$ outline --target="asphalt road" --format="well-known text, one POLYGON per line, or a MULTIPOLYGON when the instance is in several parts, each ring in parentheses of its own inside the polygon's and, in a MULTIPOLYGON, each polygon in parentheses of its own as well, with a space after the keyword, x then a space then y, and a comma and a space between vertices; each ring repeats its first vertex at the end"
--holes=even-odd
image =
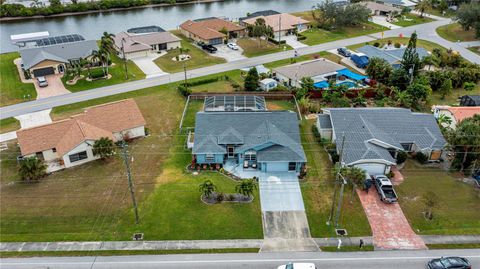
POLYGON ((313 253, 305 252, 282 253, 212 254, 169 255, 127 256, 119 256, 97 257, 93 266, 94 257, 55 257, 12 259, 0 259, 0 268, 5 269, 43 268, 56 269, 82 269, 92 268, 99 269, 114 268, 118 269, 175 268, 194 268, 198 269, 235 268, 263 269, 274 268, 288 262, 308 262, 315 263, 318 269, 370 269, 377 268, 400 269, 412 269, 425 268, 426 262, 430 259, 442 256, 460 256, 468 258, 472 264, 472 268, 480 268, 480 249, 473 249, 469 250, 438 250, 416 251, 397 251, 355 252, 338 253, 318 252, 313 253))
MULTIPOLYGON (((3 119, 28 113, 64 105, 137 90, 183 80, 184 76, 183 72, 172 74, 130 82, 109 86, 68 94, 27 102, 17 104, 0 108, 0 119, 3 119)), ((459 44, 445 40, 437 35, 435 29, 440 26, 451 23, 450 19, 440 18, 442 19, 432 22, 383 32, 383 37, 392 37, 401 35, 408 36, 414 31, 418 33, 418 38, 428 40, 438 44, 446 48, 451 48, 460 52, 463 57, 472 62, 480 64, 480 56, 470 51, 459 44)), ((295 51, 286 51, 277 53, 225 63, 187 71, 187 77, 193 78, 233 70, 293 57, 295 51)), ((380 33, 335 41, 303 48, 297 50, 300 55, 308 54, 371 41, 378 38, 383 38, 381 33, 380 33)))

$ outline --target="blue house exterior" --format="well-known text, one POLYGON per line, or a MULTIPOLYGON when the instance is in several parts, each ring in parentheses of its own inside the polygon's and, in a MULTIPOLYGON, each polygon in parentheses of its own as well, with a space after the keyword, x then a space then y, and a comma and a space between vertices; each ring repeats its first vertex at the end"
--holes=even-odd
POLYGON ((300 173, 305 166, 306 158, 300 140, 298 120, 296 113, 289 111, 265 111, 247 112, 198 112, 196 118, 194 144, 192 152, 196 164, 217 164, 222 166, 227 162, 234 163, 245 169, 253 169, 265 172, 293 172, 300 173))

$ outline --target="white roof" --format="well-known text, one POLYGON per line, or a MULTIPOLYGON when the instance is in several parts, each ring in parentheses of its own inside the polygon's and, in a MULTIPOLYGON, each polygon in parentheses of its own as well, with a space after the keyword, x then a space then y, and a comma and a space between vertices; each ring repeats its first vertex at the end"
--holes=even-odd
POLYGON ((276 82, 277 81, 271 78, 266 78, 260 81, 260 83, 264 84, 268 84, 272 82, 276 82))
MULTIPOLYGON (((269 69, 262 65, 258 65, 254 67, 256 68, 258 73, 261 74, 266 74, 270 72, 270 69, 269 69)), ((253 66, 252 67, 248 67, 240 69, 241 71, 248 72, 253 66)))
POLYGON ((11 34, 10 38, 13 43, 39 39, 44 38, 49 36, 49 32, 48 31, 44 31, 42 32, 38 32, 28 33, 12 35, 11 34))

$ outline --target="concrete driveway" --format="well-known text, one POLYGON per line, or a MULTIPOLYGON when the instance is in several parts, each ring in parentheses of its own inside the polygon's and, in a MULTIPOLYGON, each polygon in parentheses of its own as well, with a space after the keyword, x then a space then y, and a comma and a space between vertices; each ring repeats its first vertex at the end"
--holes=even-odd
POLYGON ((259 183, 261 199, 261 205, 262 211, 304 211, 304 204, 298 180, 296 173, 284 172, 282 173, 264 173, 260 178, 259 183))
POLYGON ((297 37, 294 35, 291 35, 287 36, 281 37, 281 39, 286 41, 286 43, 294 49, 303 48, 303 47, 307 47, 309 46, 305 44, 300 42, 301 41, 297 41, 297 37))
POLYGON ((27 128, 29 128, 41 125, 47 124, 52 122, 52 120, 50 116, 50 113, 52 109, 46 109, 48 110, 44 110, 26 114, 14 117, 20 122, 20 124, 22 129, 27 128))
POLYGON ((49 75, 45 76, 46 79, 48 83, 48 86, 44 87, 40 87, 38 84, 38 80, 34 79, 34 83, 37 94, 37 99, 41 99, 70 93, 72 93, 66 89, 61 79, 62 75, 64 74, 56 74, 54 75, 49 75))
POLYGON ((148 56, 144 57, 133 58, 132 60, 142 71, 146 76, 146 78, 149 78, 163 75, 168 74, 159 68, 154 62, 154 60, 163 55, 159 54, 153 54, 148 56))
POLYGON ((386 27, 390 29, 398 29, 403 27, 387 22, 386 19, 388 17, 382 16, 373 16, 372 18, 372 22, 386 27))
POLYGON ((228 62, 229 62, 246 59, 246 58, 248 58, 241 54, 243 54, 243 49, 239 46, 238 45, 239 49, 237 50, 233 50, 227 47, 227 45, 223 44, 221 45, 216 45, 217 51, 213 56, 215 56, 223 58, 228 62))

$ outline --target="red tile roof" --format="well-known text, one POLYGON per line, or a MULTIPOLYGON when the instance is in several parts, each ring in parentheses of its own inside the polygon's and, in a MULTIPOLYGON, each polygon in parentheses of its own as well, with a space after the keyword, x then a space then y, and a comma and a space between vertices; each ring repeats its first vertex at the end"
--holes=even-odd
POLYGON ((181 28, 205 40, 216 38, 222 38, 226 35, 220 32, 224 27, 228 32, 235 31, 240 31, 246 28, 222 19, 217 18, 207 19, 199 21, 192 21, 190 20, 186 21, 180 25, 180 29, 181 28))

